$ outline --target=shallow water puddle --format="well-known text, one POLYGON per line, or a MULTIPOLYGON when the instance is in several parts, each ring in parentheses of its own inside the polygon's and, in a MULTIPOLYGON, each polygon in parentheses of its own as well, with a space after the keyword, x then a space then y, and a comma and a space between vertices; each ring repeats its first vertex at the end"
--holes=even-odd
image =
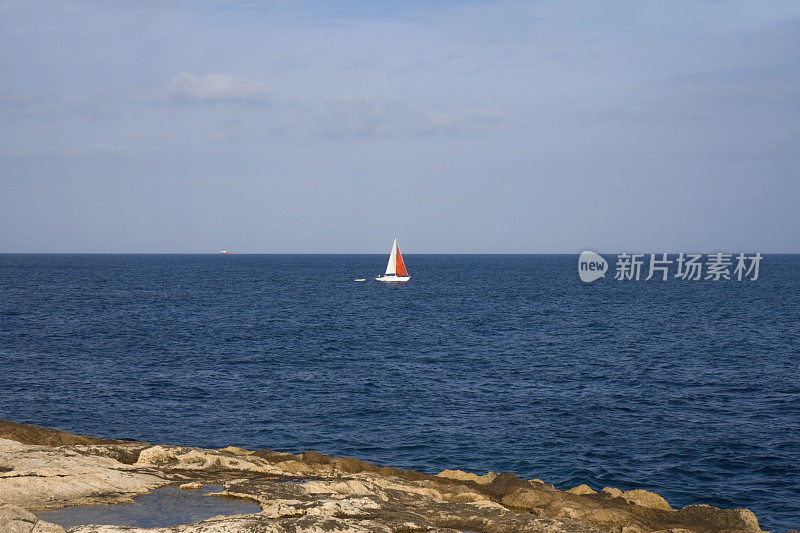
POLYGON ((222 497, 204 496, 209 493, 222 491, 222 486, 209 484, 198 490, 182 490, 175 486, 166 486, 135 497, 133 503, 75 506, 35 513, 41 519, 67 528, 79 525, 97 524, 142 527, 163 527, 197 522, 218 515, 227 515, 256 513, 261 510, 257 503, 241 499, 222 497))

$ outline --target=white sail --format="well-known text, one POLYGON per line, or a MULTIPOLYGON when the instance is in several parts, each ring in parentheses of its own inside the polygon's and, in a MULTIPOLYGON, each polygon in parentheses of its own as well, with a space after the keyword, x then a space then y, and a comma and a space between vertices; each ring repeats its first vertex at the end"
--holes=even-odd
POLYGON ((385 273, 385 275, 395 275, 396 271, 396 258, 397 242, 396 237, 393 243, 385 273))

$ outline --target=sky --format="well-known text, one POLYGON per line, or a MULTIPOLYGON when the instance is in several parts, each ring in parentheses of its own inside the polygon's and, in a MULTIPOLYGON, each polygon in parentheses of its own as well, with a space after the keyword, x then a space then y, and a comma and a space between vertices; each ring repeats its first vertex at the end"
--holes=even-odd
POLYGON ((383 2, 108 0, 0 1, 0 252, 214 253, 224 248, 246 253, 386 253, 396 235, 405 253, 577 253, 586 249, 602 252, 800 252, 800 2, 679 1, 383 2))

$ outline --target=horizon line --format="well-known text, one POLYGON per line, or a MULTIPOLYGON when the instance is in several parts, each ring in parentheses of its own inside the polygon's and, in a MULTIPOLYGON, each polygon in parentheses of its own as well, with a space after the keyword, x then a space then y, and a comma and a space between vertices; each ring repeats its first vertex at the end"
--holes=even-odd
MULTIPOLYGON (((388 255, 384 252, 238 252, 227 254, 219 252, 40 252, 4 252, 0 251, 0 255, 166 255, 193 255, 216 256, 245 255, 249 256, 262 255, 377 255, 381 256, 388 255)), ((404 253, 405 256, 434 255, 577 255, 584 251, 592 251, 601 255, 638 254, 648 255, 653 254, 659 255, 665 253, 669 255, 688 254, 697 254, 706 255, 719 253, 728 254, 736 254, 740 253, 751 254, 760 253, 764 255, 800 255, 800 251, 794 252, 757 251, 739 250, 735 252, 718 250, 709 252, 685 251, 678 252, 664 251, 655 252, 649 251, 645 252, 637 251, 609 252, 585 249, 577 252, 424 252, 404 253)))

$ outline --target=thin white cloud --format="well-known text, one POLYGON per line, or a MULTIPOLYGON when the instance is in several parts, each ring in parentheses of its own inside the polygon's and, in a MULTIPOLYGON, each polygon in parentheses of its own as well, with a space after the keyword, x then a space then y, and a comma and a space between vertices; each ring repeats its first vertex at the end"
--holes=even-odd
POLYGON ((168 98, 195 101, 267 101, 270 95, 267 85, 244 77, 240 77, 222 73, 211 73, 200 76, 185 71, 177 74, 172 80, 168 88, 168 98))
MULTIPOLYGON (((315 98, 298 98, 267 89, 266 84, 246 77, 239 77, 224 73, 212 73, 199 76, 183 70, 171 80, 166 93, 166 102, 216 102, 221 105, 214 107, 215 119, 224 124, 229 136, 238 139, 246 135, 264 136, 385 137, 481 132, 501 121, 499 113, 481 108, 455 108, 400 98, 366 97, 340 97, 322 96, 315 98), (262 109, 256 111, 250 104, 255 104, 262 109), (245 110, 239 104, 248 104, 245 110)), ((220 135, 220 131, 214 127, 214 136, 220 135)))
POLYGON ((456 133, 475 133, 497 124, 501 118, 497 113, 483 109, 440 109, 434 106, 419 105, 403 99, 390 100, 374 99, 348 99, 344 100, 329 100, 313 108, 313 113, 307 120, 309 133, 331 137, 421 135, 456 133))
POLYGON ((105 118, 111 116, 114 112, 109 99, 104 95, 75 95, 65 96, 51 95, 45 96, 33 94, 0 94, 0 115, 11 118, 32 119, 32 120, 45 119, 71 114, 91 118, 105 118))

